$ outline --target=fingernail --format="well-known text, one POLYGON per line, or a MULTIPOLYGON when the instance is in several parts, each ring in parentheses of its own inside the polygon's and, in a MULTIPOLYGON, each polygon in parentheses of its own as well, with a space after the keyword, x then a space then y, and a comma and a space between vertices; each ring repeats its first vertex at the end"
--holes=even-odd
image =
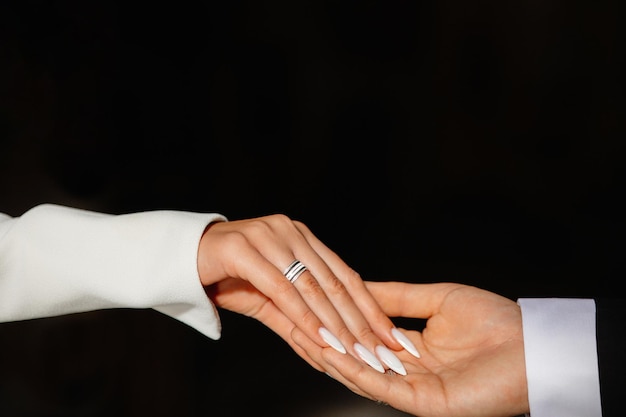
POLYGON ((399 330, 396 328, 392 328, 391 332, 393 337, 410 353, 417 358, 421 358, 421 356, 414 344, 399 330))
POLYGON ((354 349, 362 360, 375 369, 381 373, 385 373, 385 370, 383 366, 375 356, 364 346, 357 342, 354 345, 354 349))
POLYGON ((318 331, 323 340, 340 353, 345 354, 346 350, 338 338, 333 335, 329 330, 324 327, 320 327, 319 331, 318 331))
POLYGON ((384 346, 379 345, 374 349, 379 358, 390 368, 397 373, 403 375, 407 375, 407 372, 403 365, 397 356, 390 350, 384 346))

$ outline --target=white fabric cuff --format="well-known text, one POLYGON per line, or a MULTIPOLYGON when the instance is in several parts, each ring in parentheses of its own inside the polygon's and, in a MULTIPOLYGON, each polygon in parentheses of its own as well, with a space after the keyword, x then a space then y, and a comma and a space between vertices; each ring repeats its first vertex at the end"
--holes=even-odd
POLYGON ((590 299, 546 298, 524 298, 518 300, 522 313, 524 342, 530 413, 531 417, 553 417, 558 416, 579 417, 602 417, 596 340, 595 311, 595 301, 590 299))
POLYGON ((217 311, 205 293, 198 275, 197 264, 198 243, 205 228, 210 222, 227 220, 219 214, 161 210, 120 215, 110 215, 48 204, 33 207, 19 218, 0 217, 0 321, 11 321, 47 317, 107 308, 153 308, 186 324, 213 339, 218 339, 222 333, 217 311))

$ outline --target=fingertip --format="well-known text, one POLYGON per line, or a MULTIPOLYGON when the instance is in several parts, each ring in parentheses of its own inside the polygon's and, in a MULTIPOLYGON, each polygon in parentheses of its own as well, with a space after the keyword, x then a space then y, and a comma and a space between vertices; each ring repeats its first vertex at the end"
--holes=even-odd
POLYGON ((327 329, 324 327, 320 327, 318 331, 319 334, 322 338, 329 346, 333 348, 338 352, 345 354, 347 352, 345 348, 338 338, 334 335, 327 329))
POLYGON ((392 335, 402 347, 415 357, 419 359, 421 356, 419 352, 415 346, 407 336, 398 329, 394 327, 390 330, 392 335))

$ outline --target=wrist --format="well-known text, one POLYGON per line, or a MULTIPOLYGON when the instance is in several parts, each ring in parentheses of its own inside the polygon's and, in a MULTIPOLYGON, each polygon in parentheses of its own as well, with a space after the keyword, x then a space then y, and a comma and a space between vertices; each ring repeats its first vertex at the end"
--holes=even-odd
POLYGON ((207 225, 201 235, 198 246, 197 261, 197 268, 200 281, 203 286, 209 286, 216 282, 216 277, 219 274, 214 273, 216 266, 212 264, 212 257, 210 256, 215 250, 211 248, 214 243, 210 231, 215 224, 223 222, 218 220, 207 225))

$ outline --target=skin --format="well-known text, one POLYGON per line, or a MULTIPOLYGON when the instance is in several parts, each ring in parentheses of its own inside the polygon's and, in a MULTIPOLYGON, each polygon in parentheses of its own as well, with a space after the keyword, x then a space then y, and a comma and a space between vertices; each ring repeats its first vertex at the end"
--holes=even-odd
POLYGON ((367 287, 388 316, 426 319, 426 325, 422 331, 402 329, 405 335, 415 344, 421 355, 420 360, 404 352, 397 352, 408 372, 408 376, 380 374, 345 355, 338 355, 331 349, 321 349, 296 328, 292 335, 294 340, 324 371, 359 395, 386 403, 395 408, 422 417, 481 417, 514 416, 529 412, 522 329, 521 310, 514 301, 485 290, 454 283, 416 284, 397 282, 366 282, 367 287))
POLYGON ((216 306, 257 319, 283 338, 299 355, 318 370, 323 370, 291 339, 291 332, 296 328, 300 329, 310 341, 320 347, 329 346, 317 332, 323 326, 339 339, 347 351, 356 357, 353 345, 358 341, 373 353, 376 345, 384 345, 391 349, 400 350, 401 346, 389 333, 394 324, 381 309, 359 275, 326 246, 301 222, 295 221, 284 215, 271 215, 258 218, 214 223, 206 229, 200 241, 198 253, 198 267, 199 275, 208 295, 216 306), (281 271, 295 259, 299 260, 309 269, 292 284, 285 277, 281 271))

